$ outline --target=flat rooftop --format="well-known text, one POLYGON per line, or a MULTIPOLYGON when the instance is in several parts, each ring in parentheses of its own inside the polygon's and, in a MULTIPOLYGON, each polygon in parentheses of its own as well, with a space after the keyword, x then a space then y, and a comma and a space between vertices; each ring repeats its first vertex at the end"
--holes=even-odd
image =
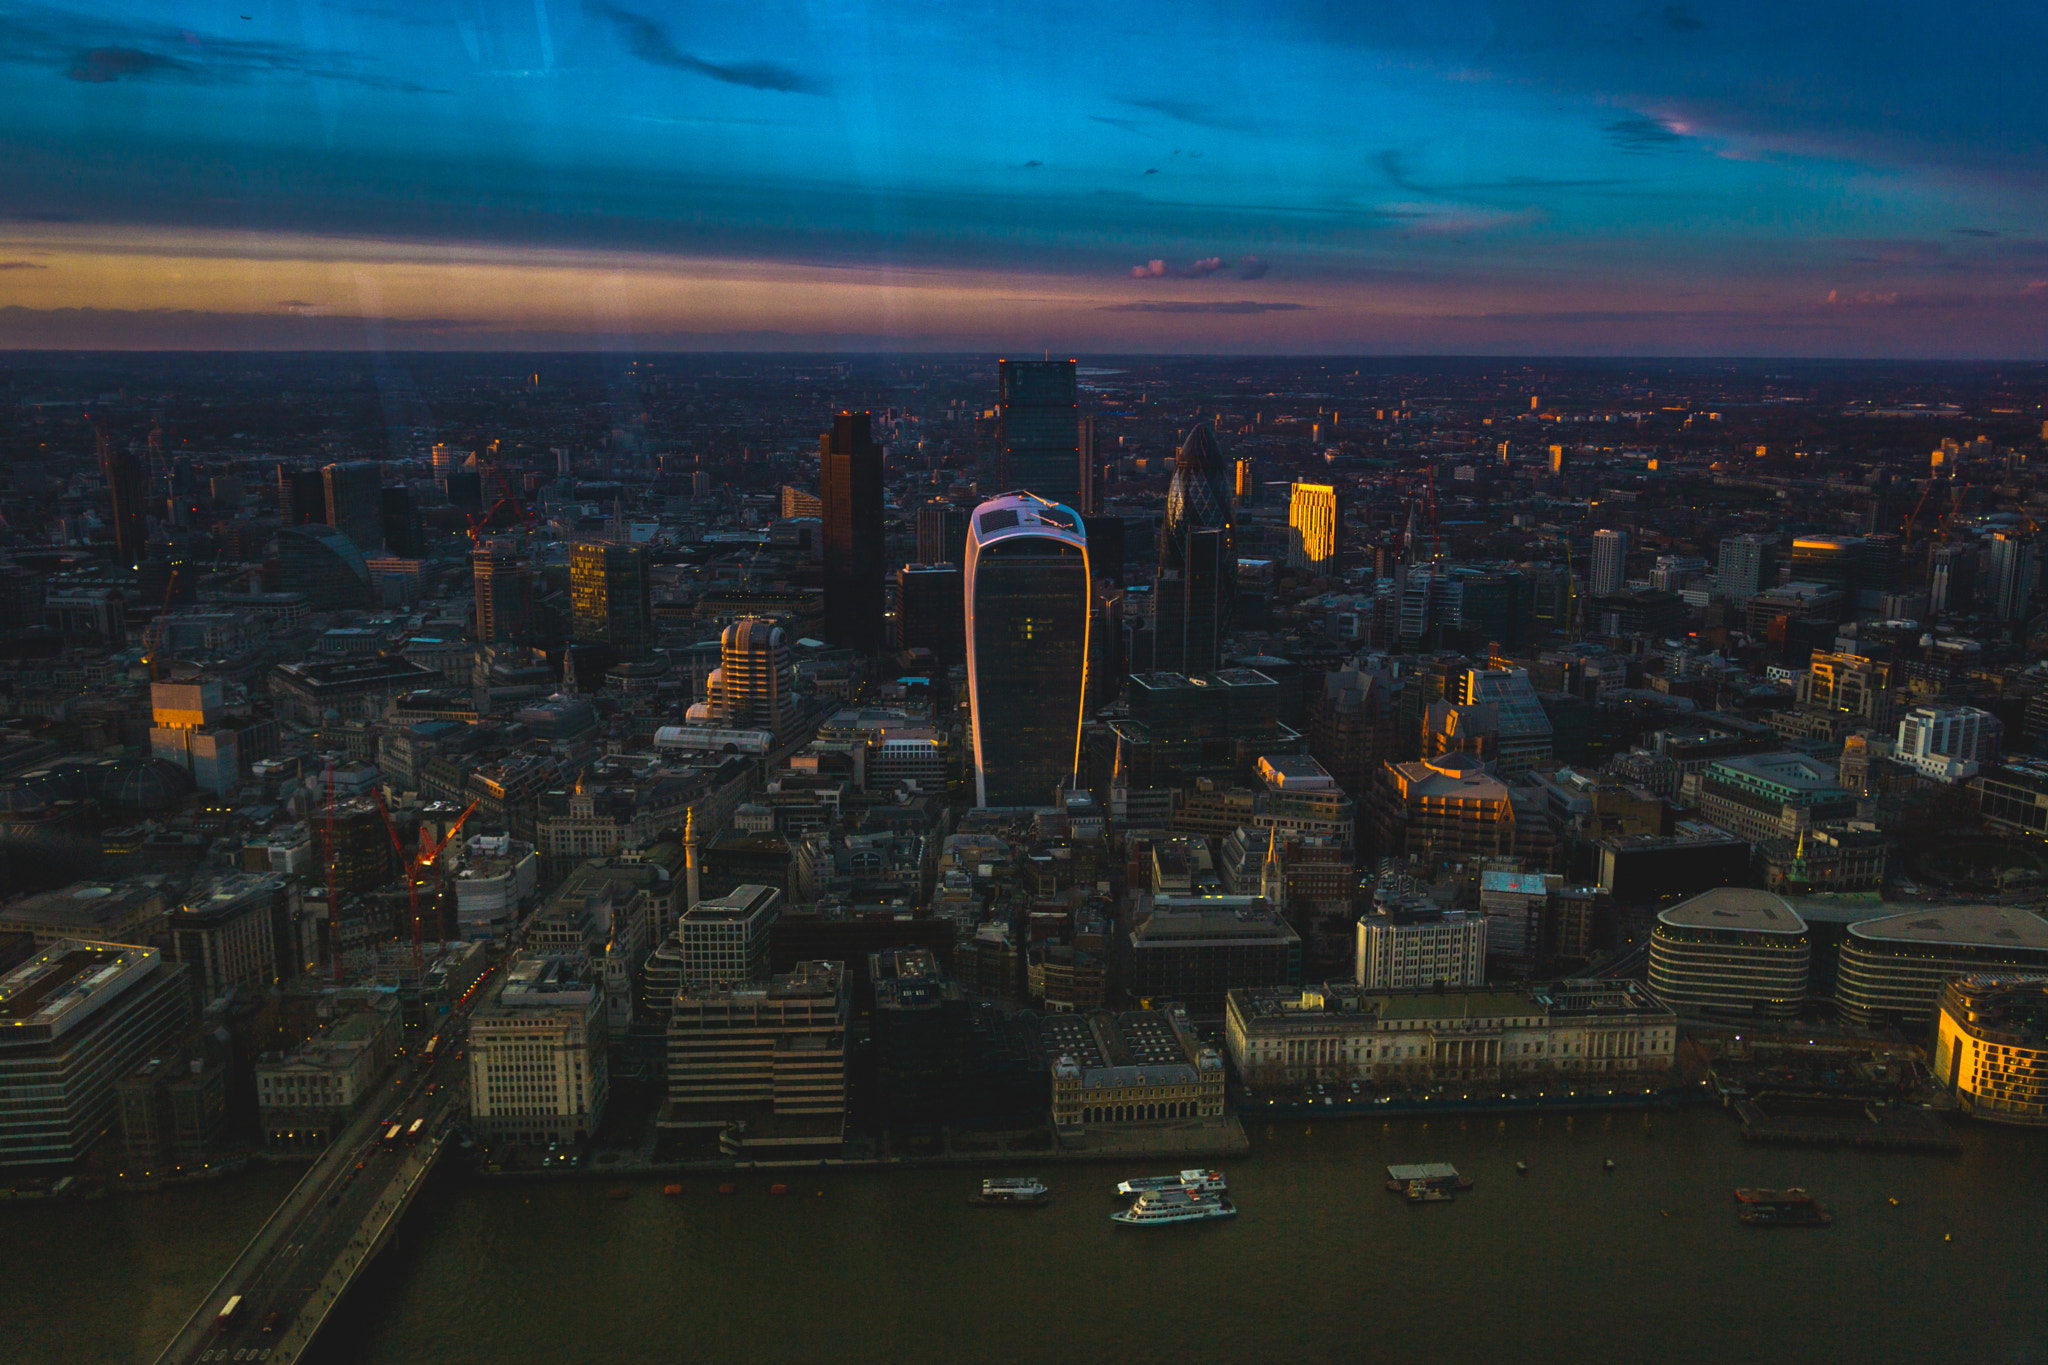
POLYGON ((1998 948, 2048 953, 2048 921, 2035 913, 2016 907, 1966 905, 1941 907, 1881 917, 1851 924, 1847 933, 1857 939, 1903 943, 1998 948))
POLYGON ((1703 892, 1661 913, 1658 918, 1660 923, 1676 928, 1723 930, 1796 936, 1807 932, 1807 924, 1783 899, 1772 893, 1752 888, 1722 887, 1703 892))
POLYGON ((0 1024, 26 1027, 35 1041, 46 1041, 70 1029, 157 965, 159 953, 147 947, 66 939, 54 943, 0 979, 0 1024))

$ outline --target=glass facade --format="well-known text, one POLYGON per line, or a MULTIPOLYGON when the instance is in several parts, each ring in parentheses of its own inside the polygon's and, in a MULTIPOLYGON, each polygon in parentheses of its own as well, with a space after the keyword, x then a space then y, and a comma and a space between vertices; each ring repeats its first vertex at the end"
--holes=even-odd
POLYGON ((571 588, 575 640, 581 644, 611 644, 631 658, 652 648, 651 588, 647 552, 638 546, 603 543, 587 543, 574 546, 571 559, 571 588))
POLYGON ((1076 766, 1089 640, 1091 583, 1084 536, 1077 515, 1068 508, 1026 496, 1009 496, 981 505, 970 529, 967 580, 967 644, 975 739, 977 800, 983 806, 1036 806, 1053 804, 1057 790, 1071 783, 1076 766))
POLYGON ((1078 503, 1082 479, 1076 362, 1070 360, 1029 362, 1004 360, 999 363, 1001 441, 1004 463, 1003 486, 1030 492, 1050 501, 1078 503))

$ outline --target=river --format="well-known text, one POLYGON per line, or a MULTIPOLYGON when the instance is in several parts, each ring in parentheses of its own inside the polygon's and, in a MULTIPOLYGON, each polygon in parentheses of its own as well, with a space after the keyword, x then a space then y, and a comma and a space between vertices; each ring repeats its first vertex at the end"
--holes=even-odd
MULTIPOLYGON (((1190 1226, 1130 1230, 1110 1224, 1112 1182, 1136 1170, 1093 1164, 1041 1168, 1056 1197, 1043 1209, 983 1209, 967 1202, 978 1176, 965 1170, 740 1175, 741 1193, 723 1198, 707 1178, 668 1198, 654 1181, 613 1202, 601 1182, 491 1184, 451 1171, 422 1194, 399 1241, 367 1274, 307 1360, 315 1365, 557 1365, 565 1361, 1230 1361, 1299 1360, 1587 1362, 2048 1362, 2048 1135, 1972 1125, 1957 1158, 1747 1146, 1721 1111, 1642 1114, 1252 1124, 1253 1158, 1227 1163, 1238 1219, 1190 1226), (1760 1231, 1737 1222, 1733 1187, 1804 1184, 1838 1212, 1833 1229, 1760 1231), (1450 1161, 1479 1184, 1455 1203, 1409 1207, 1381 1188, 1389 1162, 1450 1161), (773 1178, 792 1183, 787 1198, 766 1193, 773 1178)), ((32 1303, 30 1341, 58 1341, 47 1313, 114 1314, 168 1326, 166 1273, 195 1294, 206 1279, 188 1261, 234 1252, 171 1206, 146 1210, 111 1201, 61 1211, 86 1232, 42 1260, 9 1253, 9 1298, 32 1303), (158 1221, 163 1244, 137 1235, 158 1221)), ((142 1358, 65 1352, 69 1360, 142 1358)))

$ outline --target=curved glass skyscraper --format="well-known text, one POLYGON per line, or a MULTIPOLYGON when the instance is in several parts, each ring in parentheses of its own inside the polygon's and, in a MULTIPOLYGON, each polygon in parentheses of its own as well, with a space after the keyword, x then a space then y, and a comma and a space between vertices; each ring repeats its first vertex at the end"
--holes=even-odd
POLYGON ((1084 528, 1073 508, 1019 491, 981 503, 969 521, 964 587, 967 659, 974 742, 977 805, 988 806, 1041 806, 1054 804, 1059 790, 1071 785, 1077 768, 1086 681, 1093 591, 1084 528))
POLYGON ((1154 669, 1192 676, 1212 672, 1217 666, 1221 641, 1228 628, 1237 583, 1231 471, 1220 450, 1211 427, 1204 422, 1191 430, 1181 447, 1167 497, 1156 589, 1154 669))

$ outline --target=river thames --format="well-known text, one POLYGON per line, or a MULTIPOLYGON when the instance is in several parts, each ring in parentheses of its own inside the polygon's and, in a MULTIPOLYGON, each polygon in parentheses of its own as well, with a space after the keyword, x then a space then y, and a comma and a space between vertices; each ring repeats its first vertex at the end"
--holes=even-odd
MULTIPOLYGON (((1970 1125, 1959 1157, 1748 1146, 1719 1110, 1635 1113, 1250 1124, 1254 1156, 1227 1164, 1238 1219, 1136 1230, 1111 1225, 1113 1181, 1143 1171, 1106 1164, 1044 1166, 1055 1200, 1045 1209, 986 1209, 969 1204, 978 1171, 742 1173, 733 1197, 701 1178, 669 1198, 653 1180, 612 1201, 603 1182, 485 1183, 451 1169, 420 1197, 397 1244, 370 1269, 307 1359, 317 1365, 521 1365, 525 1362, 1230 1360, 1311 1359, 1722 1362, 1902 1361, 2048 1362, 2048 1135, 1970 1125), (1833 1229, 1761 1231, 1737 1222, 1733 1187, 1806 1185, 1838 1214, 1833 1229), (1479 1184, 1455 1203, 1409 1207, 1381 1188, 1389 1162, 1450 1161, 1479 1184)), ((0 1349, 19 1361, 149 1360, 290 1179, 271 1171, 207 1191, 0 1211, 10 1231, 0 1265, 15 1312, 0 1349)))

